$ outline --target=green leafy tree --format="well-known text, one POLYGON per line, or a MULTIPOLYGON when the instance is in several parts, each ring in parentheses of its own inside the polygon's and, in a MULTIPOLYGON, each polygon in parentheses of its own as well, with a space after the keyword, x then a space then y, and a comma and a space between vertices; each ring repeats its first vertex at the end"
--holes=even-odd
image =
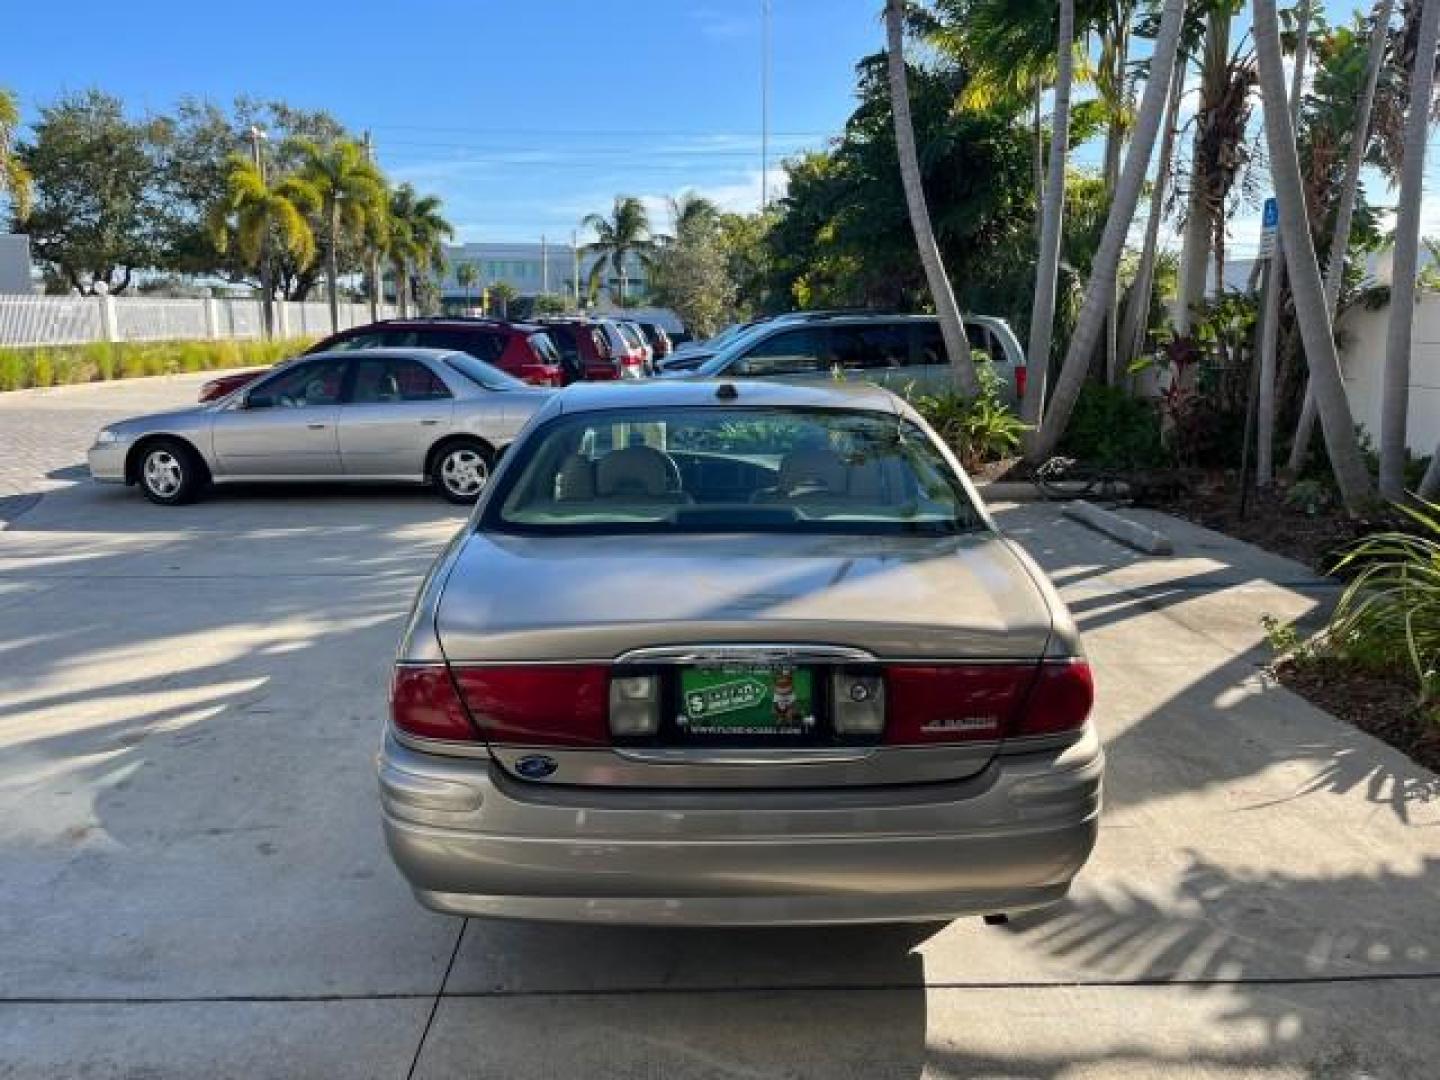
POLYGON ((386 185, 379 171, 370 161, 361 145, 351 140, 339 140, 325 147, 305 139, 296 143, 301 163, 297 174, 319 196, 326 269, 327 290, 332 330, 339 330, 338 293, 340 248, 343 236, 362 237, 386 212, 386 185))
POLYGON ((711 336, 733 310, 736 290, 717 220, 691 221, 685 228, 677 228, 677 239, 659 249, 653 257, 651 267, 651 296, 656 303, 674 310, 691 331, 703 337, 711 336))
POLYGON ((153 267, 159 262, 162 211, 157 156, 161 135, 154 124, 133 122, 125 117, 121 100, 94 90, 63 98, 41 109, 32 140, 17 147, 20 164, 33 179, 34 199, 28 213, 17 217, 17 226, 29 234, 35 254, 46 267, 52 285, 89 294, 101 282, 116 295, 127 290, 137 269, 153 267))
POLYGON ((667 200, 672 220, 672 240, 684 240, 687 236, 707 234, 717 226, 721 215, 719 208, 712 200, 692 192, 686 192, 676 197, 671 197, 667 200))
POLYGON ((503 281, 496 281, 488 290, 489 299, 494 310, 498 312, 500 318, 508 317, 510 305, 518 296, 518 292, 510 283, 503 281))
POLYGON ((316 256, 315 238, 307 215, 321 208, 319 193, 303 180, 291 175, 269 184, 253 161, 237 154, 231 158, 225 195, 210 211, 209 222, 215 250, 223 256, 232 246, 244 265, 259 272, 266 333, 273 333, 273 254, 281 251, 301 267, 310 265, 316 256))
POLYGON ((18 102, 13 92, 0 88, 0 196, 8 196, 14 209, 14 216, 18 219, 24 219, 29 211, 31 196, 32 179, 15 152, 15 134, 20 122, 20 116, 18 102))
POLYGON ((592 213, 583 219, 582 226, 595 232, 595 239, 582 247, 586 253, 599 256, 590 270, 587 288, 592 301, 598 294, 608 265, 619 282, 618 302, 622 307, 628 302, 629 261, 632 255, 648 270, 656 247, 646 209, 639 198, 621 195, 616 197, 610 218, 592 213))
POLYGON ((454 274, 457 285, 463 290, 466 307, 470 306, 470 290, 479 282, 479 274, 477 266, 472 262, 461 262, 455 266, 454 274))
POLYGON ((768 211, 751 213, 722 213, 717 223, 718 242, 725 256, 727 275, 734 288, 733 313, 737 318, 747 318, 767 308, 768 243, 769 231, 776 218, 775 212, 768 211))

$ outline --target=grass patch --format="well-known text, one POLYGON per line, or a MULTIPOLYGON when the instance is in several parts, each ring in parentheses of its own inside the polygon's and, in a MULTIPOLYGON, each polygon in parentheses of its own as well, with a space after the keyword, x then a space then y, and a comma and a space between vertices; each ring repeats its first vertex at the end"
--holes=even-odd
POLYGON ((107 381, 115 379, 269 365, 300 352, 312 343, 312 338, 269 341, 245 340, 97 343, 72 346, 46 346, 0 348, 0 391, 107 381))

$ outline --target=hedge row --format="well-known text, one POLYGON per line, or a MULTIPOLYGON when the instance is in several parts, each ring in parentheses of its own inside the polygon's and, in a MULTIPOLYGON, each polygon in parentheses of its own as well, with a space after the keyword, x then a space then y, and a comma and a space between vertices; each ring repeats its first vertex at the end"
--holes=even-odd
POLYGON ((0 347, 0 391, 239 367, 267 366, 303 350, 311 342, 307 339, 265 341, 188 341, 99 343, 71 346, 0 347))

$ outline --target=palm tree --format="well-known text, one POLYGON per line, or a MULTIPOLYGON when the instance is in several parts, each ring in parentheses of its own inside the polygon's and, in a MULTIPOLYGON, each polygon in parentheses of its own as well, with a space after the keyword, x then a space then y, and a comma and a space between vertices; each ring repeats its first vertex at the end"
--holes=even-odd
MULTIPOLYGON (((1329 249, 1324 289, 1327 313, 1333 322, 1337 309, 1359 187, 1360 175, 1371 136, 1371 124, 1380 74, 1383 67, 1394 0, 1379 0, 1371 33, 1365 85, 1359 100, 1344 172, 1337 198, 1337 205, 1329 249)), ((1307 384, 1286 471, 1291 476, 1297 476, 1304 465, 1313 436, 1316 408, 1314 396, 1307 384)))
POLYGON ((517 298, 518 293, 514 286, 504 281, 498 281, 488 289, 489 299, 495 303, 501 318, 507 318, 510 304, 517 298))
POLYGON ((470 308, 470 290, 479 280, 478 270, 475 264, 471 262, 462 262, 455 266, 455 276, 456 282, 464 292, 464 296, 466 307, 470 308))
POLYGON ((413 243, 412 253, 416 269, 424 267, 427 272, 426 280, 443 272, 445 264, 444 241, 454 237, 454 228, 442 213, 443 204, 440 198, 434 195, 425 195, 414 199, 410 209, 409 228, 413 243))
POLYGON ((673 238, 679 240, 700 235, 717 226, 721 216, 720 208, 710 199, 692 192, 684 192, 680 196, 667 199, 672 220, 673 238))
POLYGON ((654 244, 647 212, 641 200, 632 196, 616 196, 611 218, 593 213, 583 218, 582 227, 594 230, 596 239, 582 248, 586 253, 598 255, 589 273, 588 289, 592 298, 598 294, 607 262, 619 280, 618 304, 624 307, 628 283, 628 259, 632 254, 645 266, 649 266, 654 244))
POLYGON ((209 212, 209 229, 216 248, 223 253, 233 243, 240 256, 259 271, 265 332, 268 337, 274 330, 273 306, 274 296, 272 257, 275 241, 303 269, 313 262, 316 252, 315 239, 308 216, 321 206, 320 194, 304 180, 291 175, 268 183, 255 161, 238 153, 229 159, 224 196, 209 212))
POLYGON ((1075 20, 1075 0, 1059 0, 1058 65, 1055 87, 1050 152, 1042 206, 1041 229, 1034 297, 1030 321, 1028 354, 1032 376, 1027 383, 1021 406, 1021 417, 1033 430, 1038 426, 1044 407, 1054 320, 1065 193, 1065 176, 1068 150, 1070 93, 1073 75, 1075 20))
POLYGON ((1093 264, 1089 285, 1048 410, 1027 454, 1032 461, 1051 455, 1068 422, 1085 380, 1089 363, 1112 306, 1123 248, 1142 190, 1169 92, 1184 19, 1185 0, 1165 0, 1153 49, 1150 68, 1132 138, 1093 264))
POLYGON ((1404 498, 1404 472, 1412 340, 1426 143, 1434 83, 1435 57, 1440 39, 1440 0, 1425 0, 1421 6, 1416 61, 1412 72, 1404 144, 1395 237, 1386 356, 1382 385, 1379 485, 1381 495, 1397 503, 1404 498))
POLYGON ((386 250, 395 277, 398 312, 402 317, 408 314, 414 291, 414 270, 422 265, 436 272, 444 271, 443 240, 453 235, 453 228, 441 213, 442 204, 437 196, 419 196, 411 184, 405 183, 391 191, 386 216, 389 224, 386 250))
POLYGON ((298 140, 295 145, 300 161, 300 176, 320 195, 325 249, 327 288, 332 331, 339 330, 338 298, 339 248, 343 234, 361 235, 385 214, 385 181, 359 143, 349 140, 340 140, 323 147, 307 140, 298 140))
POLYGON ((973 397, 979 393, 979 383, 970 354, 968 340, 951 285, 944 268, 932 228, 922 183, 910 107, 907 73, 903 51, 903 21, 907 0, 887 0, 885 14, 887 37, 887 60, 893 121, 903 188, 920 258, 936 309, 943 340, 960 394, 973 397))
POLYGON ((31 203, 31 177, 13 150, 15 133, 19 125, 19 105, 14 93, 0 88, 0 195, 8 195, 13 203, 13 215, 16 220, 22 220, 28 217, 31 203))
MULTIPOLYGON (((1277 349, 1281 307, 1280 300, 1285 278, 1283 238, 1276 236, 1264 292, 1262 313, 1257 327, 1260 339, 1258 354, 1258 390, 1255 414, 1256 462, 1255 482, 1257 487, 1267 487, 1273 482, 1273 462, 1277 349)), ((1294 13, 1297 21, 1290 100, 1291 121, 1298 128, 1307 60, 1312 0, 1301 0, 1294 13)))
POLYGON ((1371 497, 1371 484, 1361 453, 1341 375, 1339 361, 1306 212, 1294 127, 1288 105, 1275 0, 1255 0, 1253 29, 1258 57, 1261 94, 1274 188, 1279 206, 1280 228, 1298 322, 1328 450, 1341 498, 1352 514, 1358 512, 1371 497))

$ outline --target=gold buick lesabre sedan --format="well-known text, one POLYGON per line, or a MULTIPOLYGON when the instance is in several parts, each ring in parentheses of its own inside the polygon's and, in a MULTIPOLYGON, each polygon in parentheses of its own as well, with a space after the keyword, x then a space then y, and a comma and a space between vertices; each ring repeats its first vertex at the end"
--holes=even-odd
POLYGON ((1096 841, 1104 755, 1090 718, 1093 683, 1073 621, 1041 570, 990 519, 953 454, 905 401, 877 386, 668 379, 641 385, 577 385, 551 398, 522 432, 464 527, 430 571, 411 612, 395 664, 379 772, 384 827, 392 857, 425 906, 470 916, 692 925, 783 925, 997 917, 1061 900, 1096 841))

